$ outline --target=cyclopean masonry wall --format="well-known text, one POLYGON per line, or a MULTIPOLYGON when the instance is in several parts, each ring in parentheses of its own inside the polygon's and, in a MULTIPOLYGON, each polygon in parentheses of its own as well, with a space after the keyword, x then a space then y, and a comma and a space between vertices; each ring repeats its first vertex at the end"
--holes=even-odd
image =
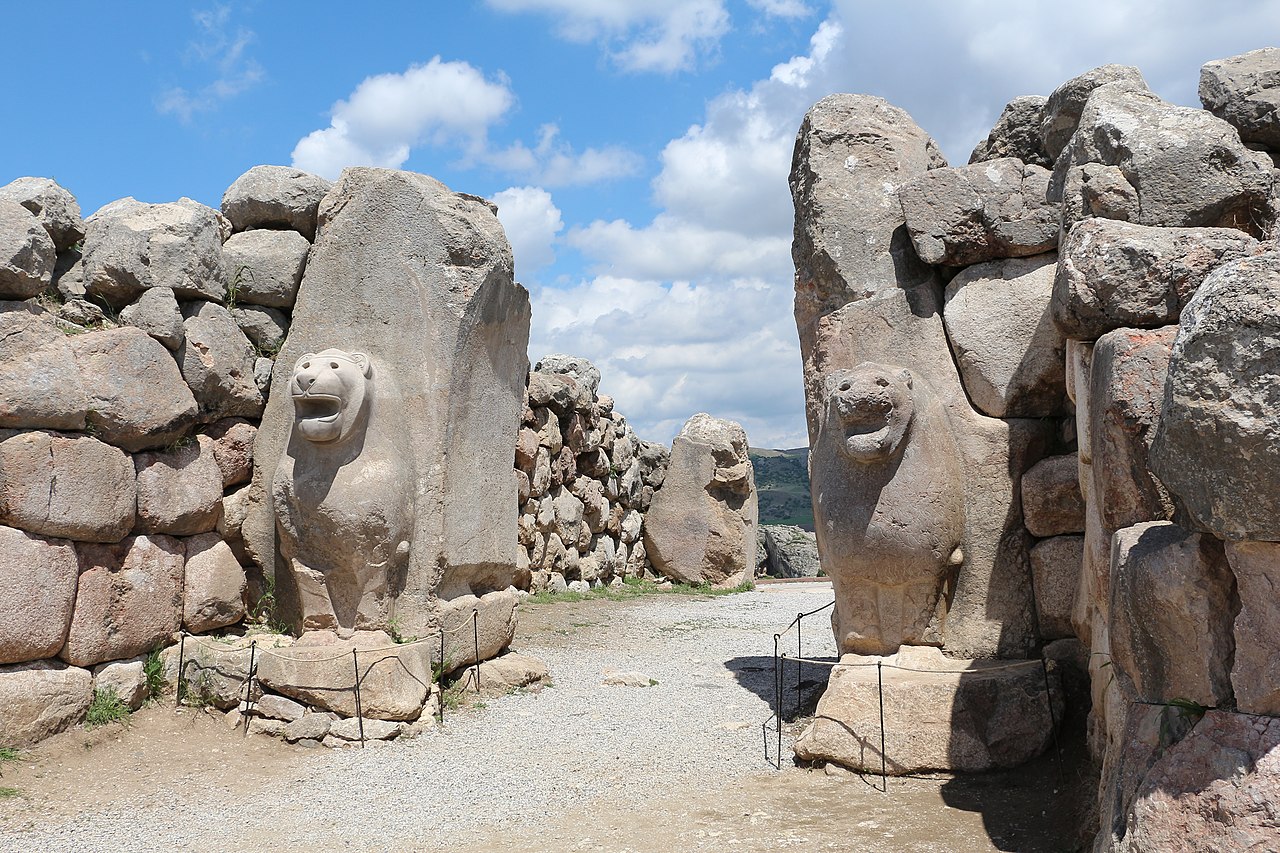
MULTIPOLYGON (((1276 832, 1268 804, 1280 796, 1277 647, 1280 619, 1271 591, 1280 578, 1278 349, 1280 342, 1279 152, 1274 134, 1280 50, 1268 49, 1204 65, 1200 92, 1208 112, 1167 104, 1149 92, 1137 69, 1108 65, 1067 82, 1047 98, 1015 98, 967 167, 948 168, 907 114, 873 97, 831 96, 811 109, 797 141, 795 166, 797 306, 814 451, 811 462, 820 556, 837 589, 837 637, 843 648, 894 656, 845 656, 844 661, 964 671, 930 676, 884 668, 890 770, 943 766, 970 770, 1024 760, 1046 745, 1048 720, 1014 689, 975 686, 1005 663, 964 664, 969 656, 1087 661, 1093 685, 1088 742, 1100 768, 1098 852, 1165 848, 1175 826, 1179 850, 1266 847, 1276 832), (927 595, 902 612, 927 630, 897 631, 872 607, 900 583, 897 557, 922 580, 939 577, 936 606, 927 595), (964 470, 959 481, 939 464, 918 475, 912 453, 925 456, 949 427, 964 470), (927 383, 946 417, 920 419, 919 388, 927 383), (957 504, 965 515, 958 559, 945 560, 957 504), (851 547, 858 541, 886 553, 873 565, 851 547), (896 382, 899 375, 913 379, 910 398, 896 382), (918 719, 942 708, 941 724, 918 719)), ((865 668, 837 669, 814 726, 796 744, 801 756, 877 765, 854 748, 872 739, 865 668)))

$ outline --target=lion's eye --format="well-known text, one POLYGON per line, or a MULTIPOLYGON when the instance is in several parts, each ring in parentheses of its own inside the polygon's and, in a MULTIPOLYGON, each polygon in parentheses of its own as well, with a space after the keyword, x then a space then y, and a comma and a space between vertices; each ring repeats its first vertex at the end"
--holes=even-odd
POLYGON ((850 391, 851 387, 850 383, 844 381, 839 387, 839 391, 850 391))
POLYGON ((303 369, 309 369, 311 365, 310 362, 304 362, 302 366, 303 369))
POLYGON ((889 382, 886 378, 882 377, 877 377, 875 381, 879 387, 888 387, 889 382))
POLYGON ((330 362, 330 368, 337 370, 339 366, 337 362, 330 362))

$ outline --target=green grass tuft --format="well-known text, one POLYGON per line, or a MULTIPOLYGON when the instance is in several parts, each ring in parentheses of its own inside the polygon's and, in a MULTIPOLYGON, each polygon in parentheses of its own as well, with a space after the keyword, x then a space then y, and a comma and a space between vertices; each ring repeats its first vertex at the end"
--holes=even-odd
POLYGON ((130 711, 121 699, 114 688, 109 687, 104 689, 95 689, 93 697, 86 714, 85 727, 90 729, 116 722, 127 721, 130 711))
POLYGON ((165 686, 164 665, 161 646, 157 646, 148 655, 144 663, 143 672, 148 699, 153 701, 158 699, 162 694, 165 686))
POLYGON ((20 795, 21 791, 16 788, 4 786, 0 786, 0 799, 9 798, 20 795))

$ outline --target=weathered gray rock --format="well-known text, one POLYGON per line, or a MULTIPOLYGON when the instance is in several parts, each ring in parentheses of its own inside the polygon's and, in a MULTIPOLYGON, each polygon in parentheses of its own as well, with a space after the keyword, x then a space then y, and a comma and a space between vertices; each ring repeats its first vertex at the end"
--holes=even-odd
POLYGON ((0 301, 0 427, 71 429, 83 429, 88 404, 71 341, 58 327, 52 316, 38 307, 22 302, 0 301))
POLYGON ((242 532, 244 520, 250 508, 251 486, 244 486, 223 496, 222 503, 223 509, 216 530, 232 550, 242 565, 252 565, 253 559, 246 550, 242 532))
POLYGON ((96 692, 113 691, 123 704, 131 710, 138 710, 148 697, 147 685, 144 667, 147 656, 137 656, 131 659, 110 662, 93 667, 94 683, 93 687, 96 692))
POLYGON ((1061 414, 1065 406, 1064 366, 1065 338, 1053 323, 1049 310, 1056 267, 1056 254, 1047 254, 1031 258, 986 262, 965 269, 947 285, 943 318, 955 352, 966 391, 977 410, 994 417, 1040 417, 1061 414))
POLYGON ((26 299, 37 295, 49 287, 56 260, 56 250, 52 239, 35 216, 18 202, 0 197, 0 298, 13 299, 26 299))
POLYGON ((1113 848, 1122 853, 1141 853, 1176 850, 1191 853, 1217 853, 1221 851, 1265 850, 1275 845, 1277 826, 1274 805, 1280 798, 1280 720, 1209 710, 1188 734, 1164 752, 1146 775, 1136 793, 1128 820, 1128 831, 1122 843, 1113 848))
POLYGON ((0 667, 0 739, 7 747, 26 747, 64 730, 82 721, 92 698, 92 676, 90 671, 56 661, 41 661, 0 667))
MULTIPOLYGON (((483 662, 479 666, 479 685, 482 689, 504 691, 527 686, 546 679, 550 673, 546 663, 534 656, 511 652, 483 662)), ((475 667, 471 667, 463 676, 459 683, 462 689, 474 689, 477 675, 475 667)))
POLYGON ((212 442, 213 456, 222 477, 222 485, 224 489, 250 481, 252 473, 253 448, 258 428, 242 418, 228 418, 211 424, 204 433, 212 442))
POLYGON ((359 741, 362 735, 364 740, 392 740, 404 734, 409 729, 404 723, 380 720, 365 720, 362 729, 359 720, 354 718, 340 719, 333 722, 329 729, 329 735, 347 741, 359 741))
MULTIPOLYGON (((76 297, 67 300, 56 308, 56 315, 59 319, 71 324, 85 328, 115 328, 118 324, 107 317, 103 309, 83 298, 76 297)), ((82 332, 78 329, 73 329, 63 326, 64 330, 74 335, 82 332)))
POLYGON ((1040 131, 1046 155, 1050 161, 1055 161, 1076 131, 1086 104, 1093 91, 1103 85, 1114 83, 1139 91, 1146 91, 1148 87, 1137 68, 1112 64, 1093 69, 1062 84, 1050 95, 1042 109, 1040 131))
MULTIPOLYGON (((180 680, 178 669, 180 654, 182 659, 181 683, 182 697, 186 704, 213 707, 223 710, 237 708, 247 697, 246 685, 251 655, 255 663, 264 662, 273 655, 287 655, 295 639, 287 635, 259 633, 240 637, 188 637, 182 645, 171 645, 161 653, 167 684, 178 685, 180 680)), ((254 702, 265 700, 259 681, 255 679, 252 698, 254 702)), ((255 716, 250 719, 250 732, 254 731, 254 723, 262 721, 255 716)), ((346 662, 350 673, 350 658, 346 662)))
POLYGON ((283 728, 282 737, 291 744, 306 739, 321 740, 329 731, 332 721, 329 715, 321 713, 307 713, 298 719, 289 723, 283 728))
MULTIPOLYGON (((257 715, 286 722, 292 722, 301 718, 306 710, 304 705, 284 697, 272 694, 265 694, 256 700, 251 710, 255 711, 257 715)), ((241 711, 245 710, 244 704, 241 711)))
POLYGON ((0 198, 19 203, 37 217, 53 241, 58 252, 64 252, 85 237, 85 229, 79 206, 73 195, 50 178, 21 177, 0 188, 0 198))
POLYGON ((587 384, 578 382, 570 373, 534 372, 530 373, 528 387, 529 403, 536 411, 540 408, 548 408, 554 415, 565 417, 576 411, 586 410, 592 404, 592 397, 587 384))
POLYGON ((131 451, 169 445, 183 435, 195 422, 196 404, 173 359, 164 347, 140 329, 123 327, 116 329, 89 333, 70 338, 75 362, 83 378, 81 382, 87 400, 86 425, 102 440, 131 451))
POLYGON ((1235 654, 1231 671, 1231 678, 1237 709, 1251 713, 1280 716, 1280 633, 1276 630, 1280 622, 1280 600, 1274 592, 1280 585, 1280 543, 1266 542, 1227 542, 1225 553, 1237 585, 1240 608, 1233 627, 1235 654))
POLYGON ((223 480, 214 455, 214 440, 202 435, 170 450, 141 452, 134 459, 137 475, 137 529, 144 533, 162 533, 174 535, 192 535, 215 530, 221 510, 223 480))
POLYGON ((1089 500, 1097 503, 1107 530, 1114 531, 1143 522, 1172 518, 1173 506, 1160 479, 1152 474, 1152 441, 1162 417, 1161 408, 1170 354, 1178 329, 1172 326, 1154 330, 1117 329, 1101 337, 1092 349, 1092 372, 1089 391, 1089 432, 1093 483, 1089 500))
POLYGON ((1208 274, 1223 263, 1260 252, 1258 242, 1235 228, 1159 228, 1102 218, 1089 218, 1073 225, 1060 250, 1051 306, 1054 321, 1064 336, 1091 341, 1117 328, 1154 328, 1177 323, 1181 311, 1208 274))
POLYGON ((166 287, 154 287, 146 290, 133 302, 121 310, 119 316, 123 324, 136 327, 147 333, 171 350, 179 349, 184 337, 183 317, 173 291, 166 287))
POLYGON ((1191 525, 1226 539, 1280 540, 1280 414, 1280 280, 1280 252, 1228 263, 1210 275, 1185 308, 1171 358, 1151 454, 1152 469, 1190 516, 1191 525))
POLYGON ((1022 505, 1026 527, 1035 537, 1048 537, 1083 532, 1085 528, 1085 507, 1079 481, 1079 464, 1077 454, 1065 454, 1044 459, 1037 463, 1023 475, 1021 483, 1022 505))
POLYGON ((1211 61, 1201 67, 1198 95, 1205 108, 1234 126, 1239 132, 1242 140, 1280 149, 1280 48, 1267 47, 1224 59, 1211 61))
POLYGON ((281 612, 300 623, 349 628, 386 627, 393 601, 403 634, 432 633, 451 601, 510 586, 517 570, 517 485, 510 468, 524 401, 529 313, 528 294, 513 281, 510 248, 488 204, 457 194, 427 176, 382 169, 349 168, 319 210, 319 237, 310 252, 303 284, 255 445, 254 503, 243 528, 246 542, 259 564, 274 569, 281 612))
POLYGON ((879 773, 881 767, 878 672, 883 678, 885 761, 889 774, 900 775, 927 770, 975 772, 1020 765, 1044 751, 1054 739, 1054 720, 1062 720, 1062 695, 1056 671, 1050 670, 1051 699, 1047 694, 1039 660, 1019 665, 993 661, 968 661, 945 657, 935 648, 907 646, 887 658, 846 654, 832 673, 828 690, 819 702, 815 718, 797 740, 794 748, 798 758, 833 761, 853 769, 879 773))
POLYGON ((109 542, 120 541, 133 528, 135 517, 135 478, 133 461, 127 453, 87 436, 41 431, 20 432, 0 441, 0 523, 39 534, 85 541, 109 542))
POLYGON ((252 168, 238 178, 225 192, 222 201, 222 212, 233 224, 237 232, 252 228, 287 228, 295 230, 311 240, 315 238, 318 205, 333 185, 324 179, 290 167, 267 165, 260 165, 252 168))
POLYGON ((1159 703, 1182 698, 1208 706, 1227 705, 1232 695, 1229 665, 1234 647, 1231 612, 1234 581, 1220 542, 1210 536, 1195 533, 1168 522, 1150 522, 1117 531, 1112 544, 1110 623, 1110 651, 1114 674, 1128 698, 1159 703))
POLYGON ((191 633, 203 633, 237 623, 245 616, 244 598, 247 586, 245 573, 231 549, 218 533, 205 533, 185 540, 185 568, 183 592, 183 626, 191 633))
POLYGON ((765 553, 765 568, 768 574, 775 577, 815 577, 821 574, 815 534, 793 525, 759 525, 765 553))
POLYGON ((83 278, 82 251, 78 248, 71 248, 58 254, 53 272, 51 286, 64 300, 85 297, 83 278))
POLYGON ((70 541, 44 539, 10 527, 0 526, 0 588, 5 591, 0 597, 0 664, 18 663, 54 657, 63 645, 71 620, 77 585, 78 565, 70 541))
POLYGON ((228 272, 230 287, 235 303, 269 306, 279 308, 291 308, 295 302, 305 268, 310 246, 308 239, 295 231, 255 230, 241 232, 232 236, 223 247, 228 272))
POLYGON ((1042 639, 1060 639, 1074 636, 1072 617, 1076 594, 1079 586, 1084 550, 1084 537, 1076 535, 1058 535, 1039 542, 1030 549, 1030 563, 1034 578, 1034 586, 1039 632, 1042 639))
POLYGON ((181 298, 224 300, 228 279, 222 251, 223 227, 221 218, 217 211, 186 198, 166 204, 146 204, 128 198, 106 205, 87 220, 82 264, 86 292, 120 308, 133 301, 148 287, 168 287, 181 298))
POLYGON ((1122 219, 1144 225, 1184 227, 1210 226, 1233 227, 1256 234, 1264 234, 1276 216, 1269 206, 1274 167, 1268 155, 1246 149, 1233 127, 1207 112, 1166 103, 1154 95, 1121 83, 1111 83, 1095 90, 1084 107, 1078 130, 1055 167, 1055 190, 1061 189, 1064 228, 1087 216, 1122 219))
POLYGON ((1010 157, 1016 158, 1030 165, 1052 168, 1053 160, 1046 155, 1040 125, 1047 98, 1043 96, 1028 95, 1015 98, 1006 105, 988 137, 974 148, 969 160, 970 164, 1010 157))
POLYGON ((561 354, 551 354, 542 357, 534 367, 534 371, 568 376, 574 379, 593 399, 597 395, 601 377, 600 372, 589 360, 579 357, 561 354))
POLYGON ((693 584, 707 583, 731 586, 754 577, 756 532, 758 520, 757 498, 745 431, 737 424, 702 413, 690 417, 673 443, 671 464, 663 489, 656 494, 643 530, 646 551, 658 571, 674 579, 693 584))
POLYGON ((289 320, 281 311, 269 307, 248 305, 232 308, 230 312, 236 323, 258 352, 273 354, 279 351, 288 332, 289 320))
POLYGON ((176 354, 183 378, 191 389, 199 406, 199 418, 206 422, 232 416, 260 417, 265 400, 254 380, 255 354, 251 345, 228 310, 220 305, 209 302, 188 303, 184 311, 184 340, 176 354))
POLYGON ((907 228, 919 257, 927 263, 960 266, 1000 258, 1032 256, 1055 250, 1058 242, 1060 213, 1057 205, 1046 201, 1050 172, 1039 166, 1028 165, 1013 157, 960 167, 934 169, 900 187, 899 193, 907 228))
POLYGON ((83 666, 145 654, 168 639, 179 628, 182 603, 184 548, 179 540, 163 535, 130 537, 117 544, 96 544, 80 543, 76 545, 80 572, 74 613, 66 643, 58 655, 68 663, 83 666))

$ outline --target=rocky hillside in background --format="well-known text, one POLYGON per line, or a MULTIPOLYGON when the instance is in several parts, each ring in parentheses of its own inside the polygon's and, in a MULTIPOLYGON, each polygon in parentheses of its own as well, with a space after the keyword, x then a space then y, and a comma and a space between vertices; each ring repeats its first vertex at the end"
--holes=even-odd
POLYGON ((760 525, 796 525, 808 531, 815 530, 808 477, 808 448, 784 450, 751 448, 749 454, 754 467, 759 501, 760 525))

